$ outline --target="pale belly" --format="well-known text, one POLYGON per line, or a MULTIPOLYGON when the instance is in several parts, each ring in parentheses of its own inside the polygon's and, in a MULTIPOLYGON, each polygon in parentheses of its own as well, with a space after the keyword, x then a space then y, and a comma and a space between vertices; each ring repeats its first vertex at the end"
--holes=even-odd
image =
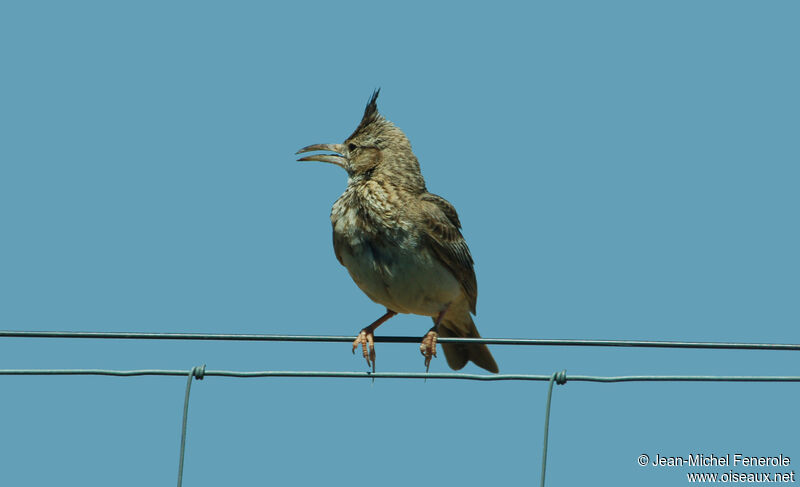
POLYGON ((356 245, 348 245, 338 251, 343 263, 358 286, 372 300, 394 311, 435 317, 451 303, 460 299, 462 294, 461 285, 447 268, 442 265, 431 252, 423 248, 407 249, 392 245, 378 247, 360 242, 351 242, 356 245))

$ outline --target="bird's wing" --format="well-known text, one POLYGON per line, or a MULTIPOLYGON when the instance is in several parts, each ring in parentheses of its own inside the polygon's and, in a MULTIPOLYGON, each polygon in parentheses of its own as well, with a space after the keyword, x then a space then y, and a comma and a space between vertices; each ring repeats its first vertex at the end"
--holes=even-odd
POLYGON ((345 265, 340 253, 343 245, 343 237, 338 236, 336 232, 333 232, 333 246, 335 255, 340 264, 343 266, 345 265))
POLYGON ((425 233, 437 257, 453 274, 460 282, 467 296, 471 311, 475 314, 477 297, 477 282, 474 270, 474 263, 467 244, 460 231, 461 226, 455 208, 445 199, 435 194, 427 193, 422 196, 425 219, 425 233))

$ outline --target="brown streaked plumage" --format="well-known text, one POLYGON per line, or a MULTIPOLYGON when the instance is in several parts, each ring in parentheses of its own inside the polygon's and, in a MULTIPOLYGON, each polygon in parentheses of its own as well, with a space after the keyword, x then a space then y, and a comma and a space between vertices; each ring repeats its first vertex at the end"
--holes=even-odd
MULTIPOLYGON (((318 154, 302 157, 298 161, 318 161, 336 164, 348 172, 348 185, 341 197, 334 203, 331 213, 334 250, 337 258, 363 292, 373 301, 386 307, 387 312, 361 332, 353 344, 353 352, 360 344, 368 365, 375 365, 374 330, 397 313, 409 313, 433 317, 434 325, 423 339, 420 347, 427 368, 436 351, 436 337, 481 337, 470 315, 476 312, 477 286, 472 257, 460 230, 461 226, 455 208, 443 198, 427 191, 418 162, 404 133, 379 113, 376 102, 380 90, 376 90, 370 99, 358 128, 341 144, 317 144, 305 147, 297 152, 328 151, 334 154, 318 154)), ((450 368, 460 369, 469 361, 491 372, 498 372, 498 368, 488 348, 481 344, 442 344, 450 368)))

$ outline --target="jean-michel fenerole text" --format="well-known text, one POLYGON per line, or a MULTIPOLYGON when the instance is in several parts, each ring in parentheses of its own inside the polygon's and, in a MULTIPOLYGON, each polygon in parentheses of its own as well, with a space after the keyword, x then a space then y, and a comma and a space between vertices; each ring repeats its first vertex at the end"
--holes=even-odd
POLYGON ((657 453, 655 458, 652 462, 652 466, 733 466, 754 467, 777 466, 786 466, 790 465, 791 461, 790 457, 780 454, 777 456, 750 456, 739 453, 719 455, 709 454, 695 453, 687 456, 663 456, 657 453))

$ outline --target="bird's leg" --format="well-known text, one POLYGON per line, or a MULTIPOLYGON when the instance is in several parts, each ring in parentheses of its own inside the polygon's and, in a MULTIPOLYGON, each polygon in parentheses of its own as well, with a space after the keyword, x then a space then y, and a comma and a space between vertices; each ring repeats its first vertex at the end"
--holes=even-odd
POLYGON ((436 351, 436 345, 438 337, 438 328, 445 314, 449 308, 449 303, 448 306, 438 314, 434 321, 434 325, 423 338, 420 347, 420 352, 425 358, 426 373, 428 372, 430 363, 432 358, 437 356, 436 351))
POLYGON ((374 338, 374 330, 383 323, 397 314, 396 312, 387 308, 386 313, 376 320, 373 323, 361 330, 358 336, 354 341, 352 347, 352 351, 354 354, 359 344, 362 346, 363 355, 367 362, 367 365, 372 367, 372 371, 375 372, 375 361, 374 338))

